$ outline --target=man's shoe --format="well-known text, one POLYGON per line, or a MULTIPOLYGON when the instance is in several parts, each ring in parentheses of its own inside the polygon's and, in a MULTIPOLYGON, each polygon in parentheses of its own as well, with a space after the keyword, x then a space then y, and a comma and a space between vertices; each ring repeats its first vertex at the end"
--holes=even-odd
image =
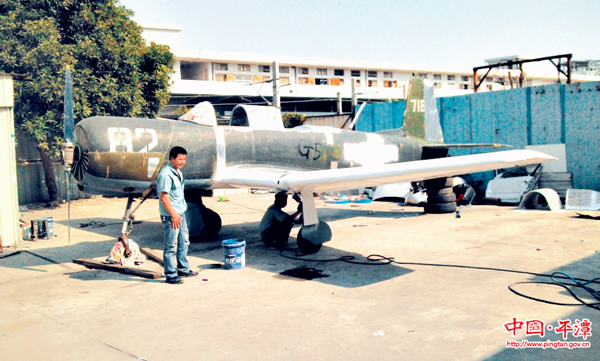
POLYGON ((286 249, 286 248, 288 244, 287 242, 276 241, 268 248, 276 250, 281 250, 286 249))
POLYGON ((189 270, 188 272, 184 272, 178 271, 178 276, 183 277, 194 277, 198 275, 199 273, 195 271, 189 270))
POLYGON ((166 283, 171 284, 179 284, 183 283, 183 279, 181 277, 177 276, 175 277, 167 277, 166 279, 166 283))

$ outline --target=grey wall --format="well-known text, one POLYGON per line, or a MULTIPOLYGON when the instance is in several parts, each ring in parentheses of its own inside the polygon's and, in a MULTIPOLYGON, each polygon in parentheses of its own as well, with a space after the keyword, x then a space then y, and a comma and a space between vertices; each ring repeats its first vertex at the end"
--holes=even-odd
MULTIPOLYGON (((34 143, 28 140, 24 134, 17 129, 15 132, 17 140, 17 179, 19 190, 19 204, 41 203, 49 200, 44 173, 40 156, 38 151, 34 143)), ((56 178, 60 199, 67 199, 67 181, 62 163, 54 162, 53 167, 56 178)), ((79 191, 75 183, 74 179, 71 179, 71 199, 85 198, 86 196, 79 191)))

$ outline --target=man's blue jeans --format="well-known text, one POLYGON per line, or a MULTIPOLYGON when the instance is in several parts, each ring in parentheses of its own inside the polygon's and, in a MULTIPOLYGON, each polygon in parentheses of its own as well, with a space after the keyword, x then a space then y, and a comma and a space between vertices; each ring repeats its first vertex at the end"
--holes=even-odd
POLYGON ((181 215, 181 225, 179 229, 173 229, 171 221, 171 217, 161 216, 161 220, 163 225, 164 241, 165 239, 163 258, 164 268, 166 277, 170 278, 177 277, 177 271, 186 273, 189 272, 189 264, 187 260, 187 255, 189 243, 189 233, 186 220, 185 215, 181 215), (176 258, 177 263, 174 262, 176 258))

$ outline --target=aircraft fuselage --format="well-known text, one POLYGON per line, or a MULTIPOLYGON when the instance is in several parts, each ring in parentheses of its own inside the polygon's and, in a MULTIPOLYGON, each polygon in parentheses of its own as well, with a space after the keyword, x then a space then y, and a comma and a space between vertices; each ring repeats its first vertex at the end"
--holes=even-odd
POLYGON ((245 166, 293 170, 314 170, 346 168, 412 161, 421 159, 422 147, 418 140, 324 127, 303 126, 290 129, 275 130, 233 126, 219 127, 204 126, 183 121, 111 117, 91 117, 83 120, 76 125, 76 160, 74 175, 81 189, 90 194, 114 195, 139 194, 150 187, 161 169, 168 161, 169 150, 174 146, 182 146, 188 151, 187 164, 184 170, 186 178, 186 189, 200 189, 223 188, 228 186, 219 181, 219 172, 226 168, 239 167, 241 173, 245 166))

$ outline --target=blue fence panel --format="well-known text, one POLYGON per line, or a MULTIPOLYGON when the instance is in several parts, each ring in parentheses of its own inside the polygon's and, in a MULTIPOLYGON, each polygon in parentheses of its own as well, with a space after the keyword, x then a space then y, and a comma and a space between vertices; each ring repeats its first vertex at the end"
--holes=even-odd
MULTIPOLYGON (((492 92, 488 92, 484 93, 479 93, 469 96, 471 99, 471 143, 497 143, 496 125, 495 96, 492 92)), ((483 152, 483 150, 476 149, 472 151, 475 153, 483 152)))
MULTIPOLYGON (((508 91, 502 91, 492 92, 494 100, 495 120, 495 134, 494 143, 505 144, 517 149, 522 149, 527 145, 528 135, 528 126, 527 91, 524 89, 516 89, 508 91)), ((489 151, 489 149, 484 149, 484 151, 489 151)))
MULTIPOLYGON (((468 97, 451 97, 449 98, 442 98, 438 99, 438 110, 443 131, 445 143, 472 143, 470 111, 471 113, 470 101, 472 100, 468 97)), ((471 154, 470 150, 466 149, 454 149, 449 152, 453 156, 471 154)))
MULTIPOLYGON (((356 131, 375 132, 383 130, 396 129, 401 127, 403 123, 403 119, 406 102, 404 101, 396 101, 398 102, 384 103, 371 103, 366 105, 361 114, 355 126, 356 131)), ((356 112, 360 107, 361 106, 356 106, 356 112)))
POLYGON ((596 190, 600 190, 600 83, 580 83, 571 85, 565 91, 565 140, 567 155, 567 168, 573 175, 573 183, 575 188, 596 190))
POLYGON ((562 111, 564 104, 564 100, 561 95, 564 91, 565 85, 550 85, 531 88, 526 88, 530 90, 530 123, 529 144, 534 145, 553 144, 564 143, 563 126, 563 116, 562 111))

